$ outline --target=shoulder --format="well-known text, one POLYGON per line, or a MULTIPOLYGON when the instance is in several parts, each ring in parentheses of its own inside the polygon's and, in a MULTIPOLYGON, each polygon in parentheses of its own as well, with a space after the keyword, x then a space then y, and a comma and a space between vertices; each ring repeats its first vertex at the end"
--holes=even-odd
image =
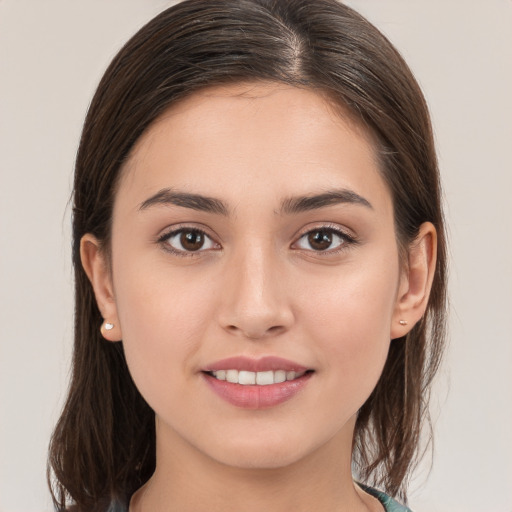
POLYGON ((378 499, 384 507, 386 512, 412 512, 409 508, 401 504, 386 494, 376 489, 366 486, 362 484, 358 484, 364 491, 378 499))

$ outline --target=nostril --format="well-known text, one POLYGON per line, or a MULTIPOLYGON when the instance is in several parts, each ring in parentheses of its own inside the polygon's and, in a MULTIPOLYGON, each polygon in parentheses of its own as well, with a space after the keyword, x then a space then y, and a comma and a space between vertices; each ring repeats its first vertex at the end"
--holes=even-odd
POLYGON ((257 332, 244 332, 245 336, 250 339, 260 339, 271 336, 275 336, 286 329, 282 326, 278 325, 276 326, 272 326, 264 330, 257 332))
POLYGON ((278 325, 270 327, 267 331, 268 333, 272 333, 274 334, 279 332, 285 329, 283 328, 285 327, 278 325))
POLYGON ((278 325, 272 326, 268 328, 258 329, 243 328, 232 324, 225 326, 225 328, 229 333, 239 335, 251 340, 256 340, 276 335, 285 330, 285 326, 278 325))

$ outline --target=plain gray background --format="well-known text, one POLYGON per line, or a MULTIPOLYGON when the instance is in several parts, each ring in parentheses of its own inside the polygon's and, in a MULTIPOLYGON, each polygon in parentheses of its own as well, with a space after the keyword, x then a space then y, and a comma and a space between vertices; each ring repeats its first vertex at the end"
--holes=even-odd
MULTIPOLYGON (((411 489, 411 507, 416 512, 512 512, 512 138, 512 2, 508 0, 353 0, 348 2, 375 23, 403 53, 423 88, 431 108, 443 177, 451 245, 451 342, 433 397, 436 439, 432 471, 428 460, 419 468, 411 489)), ((72 338, 72 277, 70 263, 69 206, 72 170, 83 118, 101 73, 125 40, 146 21, 172 2, 159 0, 0 0, 0 483, 0 512, 51 511, 51 505, 45 485, 45 461, 48 440, 63 400, 67 380, 72 338)))

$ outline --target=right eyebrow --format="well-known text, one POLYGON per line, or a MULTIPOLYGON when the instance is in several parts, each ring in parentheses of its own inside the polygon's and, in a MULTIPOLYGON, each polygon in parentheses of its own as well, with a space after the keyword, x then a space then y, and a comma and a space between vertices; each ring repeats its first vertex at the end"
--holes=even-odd
POLYGON ((139 211, 145 210, 153 206, 160 205, 175 205, 181 207, 217 214, 228 216, 229 212, 227 206, 220 200, 202 195, 176 191, 169 188, 164 188, 141 203, 138 208, 139 211))

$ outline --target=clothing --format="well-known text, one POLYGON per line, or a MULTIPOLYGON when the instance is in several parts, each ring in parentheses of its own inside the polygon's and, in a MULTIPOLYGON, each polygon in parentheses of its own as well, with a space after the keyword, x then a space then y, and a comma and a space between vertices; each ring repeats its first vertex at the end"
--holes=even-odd
MULTIPOLYGON (((372 496, 378 499, 383 506, 386 512, 412 512, 410 509, 402 505, 392 498, 384 493, 380 491, 364 485, 359 483, 358 485, 366 492, 372 496)), ((108 512, 127 512, 127 509, 118 503, 112 503, 110 507, 108 512)))
POLYGON ((386 512, 412 512, 410 509, 402 505, 392 498, 384 493, 378 490, 369 487, 362 484, 358 484, 363 490, 372 496, 378 499, 384 507, 386 512))

